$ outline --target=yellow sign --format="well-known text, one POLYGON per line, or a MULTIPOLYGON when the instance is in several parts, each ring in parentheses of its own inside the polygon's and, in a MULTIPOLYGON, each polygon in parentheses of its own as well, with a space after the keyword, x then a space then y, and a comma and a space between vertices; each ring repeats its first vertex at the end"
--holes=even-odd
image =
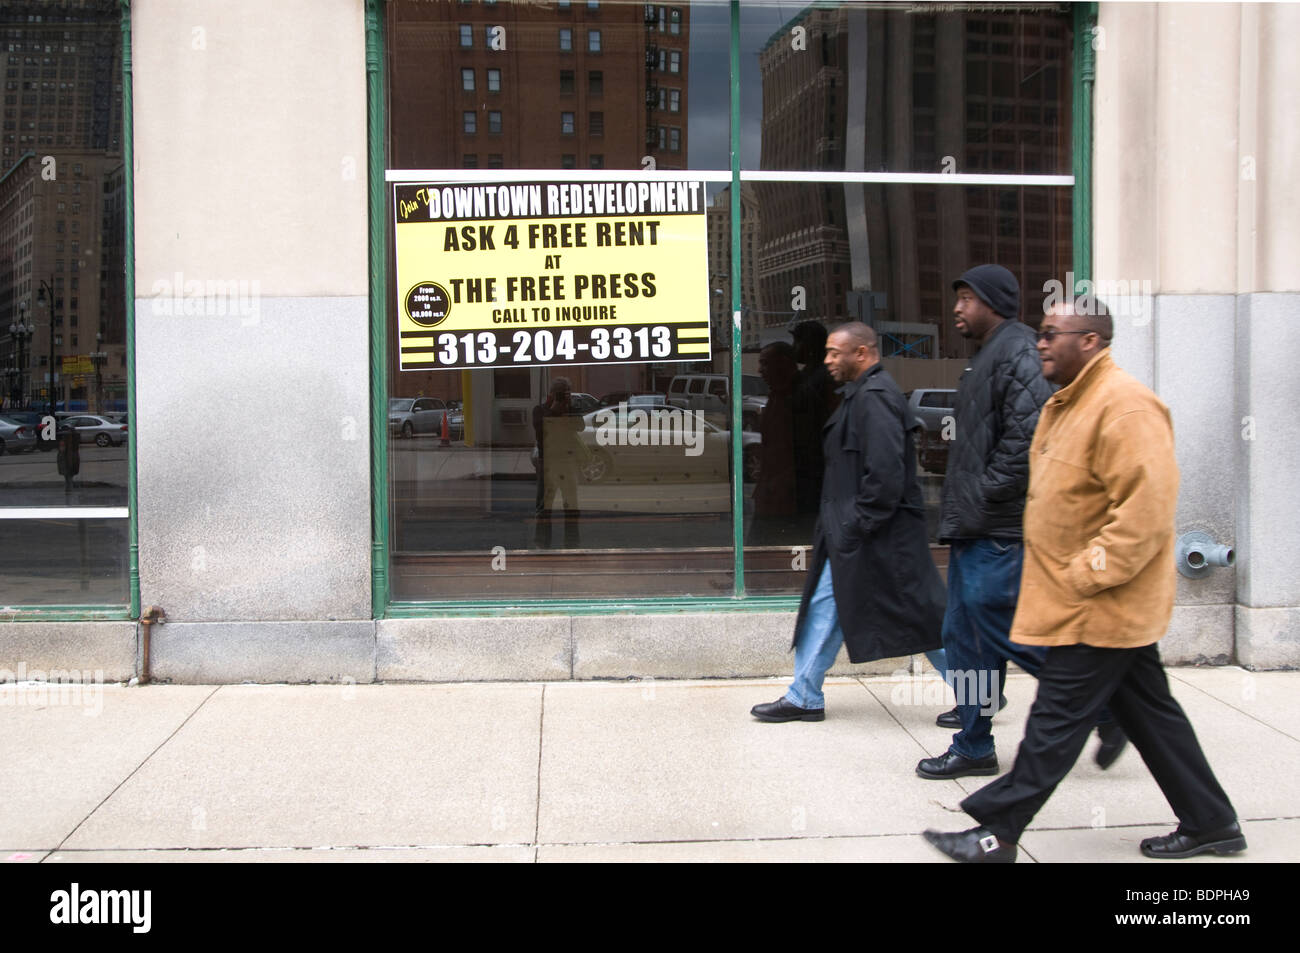
POLYGON ((704 182, 643 179, 628 182, 420 183, 393 186, 401 370, 699 360, 710 356, 705 201, 704 182))
POLYGON ((94 374, 94 365, 88 355, 63 355, 62 360, 62 371, 63 375, 80 374, 94 374))

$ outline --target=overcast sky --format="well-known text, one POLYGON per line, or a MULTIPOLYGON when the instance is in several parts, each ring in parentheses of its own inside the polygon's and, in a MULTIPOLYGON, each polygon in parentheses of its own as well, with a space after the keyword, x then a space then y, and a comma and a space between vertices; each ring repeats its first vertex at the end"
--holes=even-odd
MULTIPOLYGON (((690 168, 726 170, 730 168, 729 145, 729 9, 725 2, 702 3, 697 0, 690 7, 691 41, 689 61, 689 117, 688 136, 690 168)), ((758 54, 771 35, 809 3, 770 2, 759 4, 746 3, 742 6, 740 36, 741 148, 742 168, 759 168, 761 140, 761 82, 758 66, 758 54)))

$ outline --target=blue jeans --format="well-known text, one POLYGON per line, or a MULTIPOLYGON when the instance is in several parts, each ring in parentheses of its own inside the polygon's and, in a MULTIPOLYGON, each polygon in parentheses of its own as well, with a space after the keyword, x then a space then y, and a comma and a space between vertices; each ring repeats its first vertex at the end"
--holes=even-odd
POLYGON ((843 642, 843 637, 833 593, 830 563, 827 559, 796 639, 794 678, 785 696, 786 700, 800 708, 824 709, 823 683, 826 673, 833 664, 843 642))
POLYGON ((1008 640, 1019 591, 1024 545, 1018 540, 987 539, 954 540, 950 550, 947 606, 943 624, 943 641, 948 669, 944 674, 957 696, 957 711, 963 728, 954 735, 950 750, 969 759, 985 758, 994 753, 991 721, 1005 682, 1008 660, 1013 661, 1027 672, 1036 676, 1047 656, 1044 648, 1019 645, 1008 640))

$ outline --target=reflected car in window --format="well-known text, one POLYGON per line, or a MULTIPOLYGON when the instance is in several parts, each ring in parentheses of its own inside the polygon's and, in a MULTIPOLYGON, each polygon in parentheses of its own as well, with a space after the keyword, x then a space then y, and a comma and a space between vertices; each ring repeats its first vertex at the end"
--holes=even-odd
MULTIPOLYGON (((729 483, 731 471, 731 433, 714 425, 700 412, 687 411, 668 405, 639 405, 627 401, 617 406, 603 408, 584 415, 585 426, 579 435, 586 453, 578 468, 585 483, 729 483)), ((760 436, 757 432, 742 431, 743 474, 747 483, 756 474, 760 436)))
POLYGON ((950 442, 944 435, 945 424, 953 418, 957 390, 953 389, 922 389, 912 390, 905 395, 917 428, 916 439, 919 467, 935 474, 945 474, 950 442))
POLYGON ((59 424, 60 431, 66 427, 77 431, 82 445, 93 442, 99 447, 118 446, 125 444, 128 435, 126 423, 118 423, 96 415, 74 415, 61 420, 59 424))
POLYGON ((35 450, 37 445, 37 436, 35 431, 25 423, 11 418, 6 415, 0 415, 0 454, 20 452, 31 452, 35 450))
POLYGON ((47 427, 46 415, 38 412, 30 411, 17 411, 11 410, 4 412, 3 416, 26 426, 33 434, 36 440, 37 448, 42 451, 50 451, 56 448, 57 440, 55 436, 56 428, 63 426, 62 422, 58 421, 56 425, 47 427), (44 435, 48 431, 51 435, 49 439, 45 439, 44 435))
POLYGON ((448 418, 449 439, 460 439, 463 435, 463 415, 449 411, 445 403, 439 398, 423 397, 419 398, 389 398, 389 426, 390 434, 406 439, 428 435, 441 436, 444 415, 448 418))

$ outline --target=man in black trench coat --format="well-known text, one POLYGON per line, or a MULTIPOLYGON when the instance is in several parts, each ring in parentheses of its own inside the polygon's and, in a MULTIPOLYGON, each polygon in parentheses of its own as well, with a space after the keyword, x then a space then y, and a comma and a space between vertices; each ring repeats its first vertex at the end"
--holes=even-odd
POLYGON ((852 663, 904 656, 939 647, 945 604, 945 590, 930 554, 922 496, 917 477, 911 417, 899 387, 881 365, 877 334, 866 324, 854 322, 838 326, 827 339, 825 365, 841 387, 842 402, 822 429, 825 470, 812 558, 795 629, 795 677, 788 692, 779 701, 754 706, 751 713, 762 722, 819 721, 824 718, 823 680, 843 643, 852 663))

